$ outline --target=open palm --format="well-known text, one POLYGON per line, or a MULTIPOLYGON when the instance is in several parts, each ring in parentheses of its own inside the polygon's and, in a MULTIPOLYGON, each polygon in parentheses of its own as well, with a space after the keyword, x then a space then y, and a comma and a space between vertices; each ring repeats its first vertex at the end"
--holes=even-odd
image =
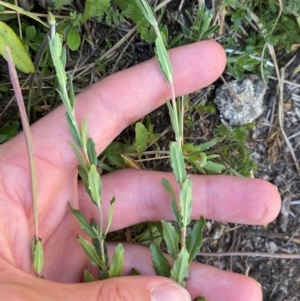
MULTIPOLYGON (((45 256, 45 263, 43 274, 47 280, 36 278, 33 274, 30 247, 30 243, 34 234, 30 177, 24 137, 20 135, 0 147, 0 296, 1 300, 150 300, 150 291, 162 285, 175 285, 171 280, 156 276, 153 270, 148 250, 144 247, 125 244, 126 262, 126 272, 135 267, 141 274, 149 276, 127 276, 86 284, 80 283, 83 271, 88 263, 86 257, 76 239, 76 235, 82 233, 75 219, 66 206, 70 202, 73 207, 80 209, 87 218, 97 218, 95 206, 91 204, 77 175, 77 160, 67 142, 72 140, 66 124, 63 107, 60 107, 30 127, 33 138, 38 184, 39 216, 39 236, 43 241, 45 256)), ((76 117, 79 123, 88 114, 89 134, 96 143, 98 153, 104 150, 111 141, 126 127, 162 104, 169 98, 169 90, 156 61, 152 59, 144 63, 109 77, 91 87, 76 97, 76 117)), ((196 220, 201 214, 209 219, 237 223, 264 224, 275 218, 278 212, 280 202, 278 193, 272 185, 261 180, 236 178, 224 176, 192 176, 194 201, 192 216, 196 220)), ((169 203, 169 196, 160 183, 163 176, 175 184, 172 174, 152 171, 122 170, 102 176, 103 186, 103 200, 104 214, 108 209, 113 194, 116 198, 115 210, 111 230, 117 230, 140 222, 172 219, 169 203)), ((225 55, 220 46, 214 42, 207 41, 171 50, 171 60, 174 67, 176 95, 183 95, 204 87, 214 81, 224 69, 225 55)), ((261 300, 261 292, 258 284, 251 278, 219 270, 203 265, 192 263, 187 288, 193 298, 200 295, 205 295, 208 301, 217 300, 261 300)))

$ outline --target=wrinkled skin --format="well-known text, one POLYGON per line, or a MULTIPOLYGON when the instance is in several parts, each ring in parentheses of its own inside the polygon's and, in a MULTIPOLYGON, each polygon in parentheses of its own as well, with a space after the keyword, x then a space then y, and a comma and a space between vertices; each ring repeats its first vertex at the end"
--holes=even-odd
MULTIPOLYGON (((45 265, 43 274, 47 280, 37 278, 33 275, 30 251, 30 242, 34 236, 30 177, 23 134, 18 136, 9 142, 0 146, 0 246, 0 300, 106 300, 150 300, 150 292, 153 287, 174 282, 166 278, 155 276, 147 248, 126 244, 126 273, 134 266, 143 276, 123 277, 85 284, 80 282, 84 268, 88 265, 86 257, 76 240, 76 234, 83 234, 76 221, 67 208, 67 203, 81 210, 87 218, 97 218, 97 212, 89 200, 80 181, 77 177, 77 161, 67 141, 72 140, 65 121, 64 108, 60 107, 31 126, 35 153, 38 184, 39 214, 39 235, 43 240, 45 252, 45 265)), ((80 123, 88 114, 89 133, 96 143, 98 153, 104 150, 111 141, 126 127, 164 103, 169 96, 169 89, 154 58, 144 63, 109 77, 85 90, 76 99, 76 117, 80 123)), ((195 220, 202 214, 205 218, 234 223, 265 224, 273 220, 279 212, 280 199, 276 188, 267 182, 257 179, 245 179, 226 176, 192 176, 194 201, 192 215, 195 220)), ((175 184, 173 174, 142 170, 122 170, 103 176, 104 195, 103 199, 104 215, 106 215, 110 199, 114 194, 116 198, 115 211, 111 230, 117 230, 143 221, 172 220, 172 215, 169 206, 169 196, 160 183, 163 176, 175 184)), ((171 50, 171 60, 174 67, 174 79, 176 94, 183 95, 208 85, 220 76, 225 66, 225 55, 223 50, 217 43, 207 41, 171 50)), ((200 295, 205 295, 208 301, 246 301, 263 300, 259 284, 249 277, 228 272, 197 263, 191 265, 187 288, 193 299, 200 295)))

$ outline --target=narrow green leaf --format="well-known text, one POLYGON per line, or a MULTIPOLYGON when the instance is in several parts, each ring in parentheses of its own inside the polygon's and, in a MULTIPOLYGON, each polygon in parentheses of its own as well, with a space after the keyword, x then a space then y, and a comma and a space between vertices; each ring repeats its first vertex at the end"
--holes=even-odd
POLYGON ((56 33, 53 40, 52 39, 51 41, 49 37, 49 46, 53 63, 55 67, 56 73, 56 75, 59 81, 59 84, 62 89, 66 89, 67 83, 67 79, 63 64, 62 63, 61 59, 62 49, 62 38, 56 33))
POLYGON ((122 245, 122 244, 119 243, 115 249, 115 251, 112 257, 111 264, 108 272, 110 278, 122 276, 123 272, 124 264, 124 249, 122 245))
POLYGON ((163 220, 160 222, 162 223, 163 231, 163 237, 166 243, 168 252, 174 260, 175 260, 179 252, 178 243, 179 243, 179 239, 178 234, 174 226, 171 224, 163 220))
POLYGON ((215 174, 218 174, 222 172, 226 167, 225 165, 218 163, 213 162, 211 161, 207 161, 204 167, 204 169, 210 171, 215 174))
POLYGON ((185 227, 189 225, 191 221, 190 217, 192 209, 192 183, 190 179, 186 179, 184 182, 182 187, 180 191, 180 203, 182 218, 183 227, 185 227))
POLYGON ((156 50, 155 48, 157 58, 160 65, 160 67, 166 79, 169 83, 173 81, 172 78, 172 74, 173 72, 171 63, 168 52, 167 51, 163 41, 161 38, 157 37, 155 42, 156 48, 156 50))
POLYGON ((86 240, 79 235, 77 239, 77 240, 80 244, 82 246, 83 250, 93 265, 99 267, 104 270, 106 269, 106 265, 100 258, 96 252, 95 247, 93 246, 86 240))
POLYGON ((70 49, 70 50, 74 51, 78 50, 79 47, 81 43, 81 37, 77 28, 73 28, 68 32, 67 37, 67 43, 70 49))
POLYGON ((25 73, 32 73, 35 71, 33 63, 20 39, 10 27, 4 22, 0 21, 0 53, 7 61, 7 57, 5 47, 8 46, 10 50, 13 62, 15 64, 16 68, 20 70, 25 73))
POLYGON ((187 235, 186 244, 187 250, 190 255, 189 262, 190 262, 197 256, 200 251, 202 244, 202 235, 203 229, 206 223, 205 219, 201 216, 199 220, 194 224, 193 228, 189 234, 187 235))
POLYGON ((206 301, 205 297, 198 297, 193 301, 206 301))
POLYGON ((91 164, 97 166, 98 164, 97 155, 94 141, 90 138, 88 138, 87 143, 87 152, 90 163, 91 164))
POLYGON ((189 154, 191 153, 195 153, 202 152, 209 149, 214 146, 219 142, 223 140, 223 138, 217 137, 207 142, 196 146, 190 143, 186 143, 182 146, 183 152, 185 152, 189 154))
POLYGON ((222 141, 223 139, 224 138, 217 137, 205 143, 201 144, 197 146, 199 151, 204 151, 208 149, 209 149, 217 144, 217 143, 222 141))
POLYGON ((180 147, 178 143, 176 142, 171 142, 170 145, 170 149, 171 163, 176 179, 180 186, 181 188, 183 184, 186 178, 186 174, 185 167, 184 158, 180 147))
POLYGON ((81 130, 81 135, 82 147, 85 149, 87 149, 88 131, 88 126, 87 122, 88 120, 88 116, 85 116, 85 117, 82 123, 81 130))
POLYGON ((101 181, 100 176, 95 165, 91 165, 88 174, 89 188, 91 195, 92 198, 95 203, 99 205, 101 201, 102 191, 102 185, 101 181))
MULTIPOLYGON (((92 238, 91 243, 92 241, 92 245, 93 245, 98 256, 101 258, 100 242, 99 240, 101 233, 99 233, 98 226, 97 222, 93 219, 91 219, 90 226, 94 232, 95 233, 97 234, 97 237, 92 238)), ((106 258, 106 262, 108 262, 108 255, 106 258)), ((104 242, 104 244, 106 250, 106 245, 104 242)))
POLYGON ((106 236, 108 232, 112 222, 112 219, 114 210, 115 200, 116 200, 114 196, 110 202, 110 207, 108 212, 108 216, 107 219, 108 217, 107 225, 105 233, 105 237, 106 236))
POLYGON ((186 248, 184 247, 183 247, 180 252, 177 258, 174 263, 173 267, 171 271, 171 275, 170 278, 178 283, 182 286, 185 287, 186 282, 188 277, 189 267, 189 254, 186 248))
POLYGON ((156 23, 156 20, 154 16, 151 8, 147 1, 143 0, 136 0, 136 2, 142 12, 144 16, 148 21, 152 25, 156 23))
POLYGON ((161 182, 162 182, 163 187, 170 193, 171 197, 171 201, 170 206, 171 208, 176 221, 179 224, 181 224, 181 221, 182 217, 179 209, 177 203, 175 194, 173 188, 168 180, 167 180, 163 178, 161 182))
POLYGON ((137 122, 135 126, 135 141, 134 145, 138 153, 138 154, 142 155, 146 148, 149 134, 146 128, 141 122, 137 122))
MULTIPOLYGON (((62 47, 61 55, 60 56, 60 60, 62 64, 63 69, 67 68, 66 67, 66 59, 67 61, 66 48, 64 47, 62 47)), ((72 78, 69 74, 68 77, 69 78, 71 77, 72 78)), ((70 84, 70 81, 69 82, 70 84)))
POLYGON ((68 143, 72 148, 75 154, 80 165, 80 166, 86 170, 86 164, 84 160, 83 156, 80 149, 77 145, 72 142, 68 142, 68 143))
POLYGON ((168 108, 171 121, 172 126, 175 136, 176 137, 180 137, 181 133, 179 124, 178 120, 178 116, 176 115, 172 106, 170 103, 170 101, 165 102, 167 103, 168 108))
POLYGON ((87 282, 91 282, 96 281, 96 280, 92 274, 86 269, 84 271, 83 278, 84 276, 84 281, 87 282))
POLYGON ((72 75, 69 74, 68 76, 69 92, 69 99, 71 110, 72 108, 74 112, 75 101, 75 97, 74 90, 73 86, 72 75))
POLYGON ((170 265, 168 261, 165 257, 164 255, 155 241, 153 241, 150 246, 151 253, 152 257, 152 263, 157 275, 161 276, 170 277, 170 269, 171 269, 170 265))
POLYGON ((90 193, 88 189, 88 175, 87 170, 85 166, 83 167, 80 165, 77 166, 79 174, 79 175, 85 187, 86 191, 89 194, 90 193))
POLYGON ((97 235, 88 222, 85 218, 81 211, 71 208, 73 207, 69 204, 71 203, 68 203, 68 208, 76 218, 77 220, 80 225, 81 229, 83 229, 89 236, 93 238, 97 237, 97 235))
POLYGON ((44 264, 44 254, 43 247, 41 239, 39 239, 36 243, 34 247, 33 257, 33 263, 35 272, 39 275, 41 274, 44 264))

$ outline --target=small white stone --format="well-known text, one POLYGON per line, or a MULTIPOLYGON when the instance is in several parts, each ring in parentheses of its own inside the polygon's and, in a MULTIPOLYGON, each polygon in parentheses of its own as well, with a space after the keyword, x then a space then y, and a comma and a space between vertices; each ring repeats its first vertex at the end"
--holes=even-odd
POLYGON ((220 112, 221 117, 227 121, 231 125, 238 125, 247 124, 252 122, 263 113, 264 109, 264 96, 266 89, 265 83, 255 75, 247 75, 244 80, 240 81, 235 80, 227 83, 219 87, 216 91, 216 95, 215 102, 220 112))

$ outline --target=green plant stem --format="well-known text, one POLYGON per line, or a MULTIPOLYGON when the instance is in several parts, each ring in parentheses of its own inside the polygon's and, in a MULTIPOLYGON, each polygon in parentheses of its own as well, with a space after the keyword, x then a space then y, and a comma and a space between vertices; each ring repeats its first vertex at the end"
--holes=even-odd
POLYGON ((18 79, 17 73, 12 59, 10 49, 6 46, 5 48, 6 52, 10 75, 17 102, 20 114, 26 145, 30 170, 31 185, 33 206, 34 227, 35 235, 34 239, 37 244, 38 240, 39 234, 38 219, 38 210, 37 187, 36 172, 35 163, 33 149, 32 140, 30 132, 30 128, 27 117, 22 94, 18 79))
POLYGON ((180 123, 181 137, 181 145, 180 143, 181 148, 182 148, 184 141, 184 134, 183 130, 184 122, 184 96, 182 96, 181 99, 181 117, 180 115, 181 119, 180 121, 181 125, 180 123))
MULTIPOLYGON (((174 117, 175 127, 177 127, 179 135, 178 137, 176 134, 176 141, 180 147, 182 152, 183 138, 183 117, 181 114, 180 118, 181 122, 179 122, 179 117, 177 107, 175 92, 173 80, 172 76, 169 80, 169 83, 171 95, 171 99, 172 105, 174 112, 174 117)), ((185 248, 186 246, 186 226, 184 226, 181 230, 181 248, 185 248)), ((153 22, 153 24, 152 25, 158 38, 162 40, 163 41, 157 22, 153 22)), ((182 115, 183 113, 183 100, 181 105, 182 115)))
POLYGON ((183 227, 181 230, 181 249, 186 247, 186 227, 183 227))
POLYGON ((104 262, 106 262, 105 258, 104 241, 103 236, 102 238, 103 232, 103 215, 102 208, 100 202, 97 205, 98 212, 99 218, 99 238, 100 248, 101 256, 104 262))
MULTIPOLYGON (((170 81, 169 84, 170 85, 171 97, 172 105, 174 110, 174 114, 176 117, 174 118, 176 123, 175 127, 176 126, 179 130, 179 133, 181 133, 181 129, 179 125, 178 118, 178 113, 176 101, 175 92, 173 81, 170 81)), ((182 137, 180 134, 179 137, 176 137, 176 142, 180 145, 178 146, 182 147, 182 141, 183 143, 182 137)))

